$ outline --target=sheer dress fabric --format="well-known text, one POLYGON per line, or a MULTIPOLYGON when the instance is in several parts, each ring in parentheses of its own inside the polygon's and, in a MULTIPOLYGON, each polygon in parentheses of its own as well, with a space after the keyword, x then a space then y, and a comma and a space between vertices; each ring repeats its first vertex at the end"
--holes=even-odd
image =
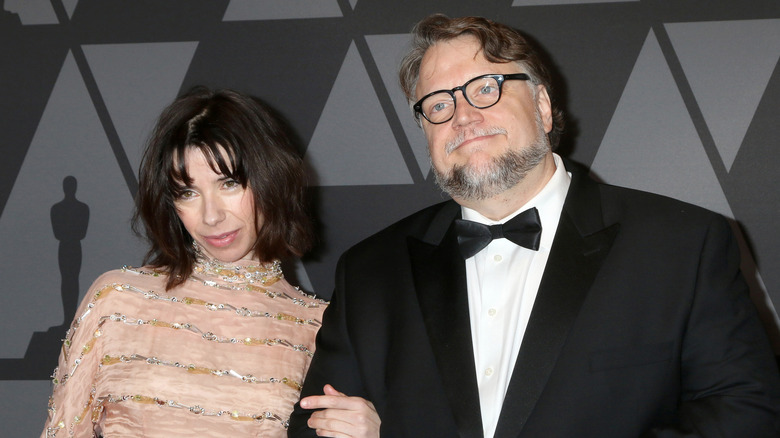
MULTIPOLYGON (((49 416, 41 437, 125 437, 129 436, 162 437, 182 436, 223 437, 286 436, 286 426, 314 351, 314 341, 326 302, 300 292, 282 278, 270 285, 231 281, 198 263, 195 275, 179 287, 165 292, 166 274, 147 268, 114 270, 100 276, 89 289, 67 334, 53 378, 54 389, 49 404, 49 416)), ((230 267, 242 273, 249 263, 238 262, 230 267)))

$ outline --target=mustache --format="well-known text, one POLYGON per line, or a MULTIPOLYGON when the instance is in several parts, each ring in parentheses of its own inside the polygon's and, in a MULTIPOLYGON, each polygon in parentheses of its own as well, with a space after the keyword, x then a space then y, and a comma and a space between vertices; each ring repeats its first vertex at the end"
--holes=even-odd
POLYGON ((500 127, 491 127, 487 128, 470 130, 468 133, 463 131, 459 132, 456 137, 448 141, 445 145, 445 151, 447 155, 451 154, 456 149, 466 140, 478 137, 501 134, 505 135, 507 133, 505 129, 500 127))

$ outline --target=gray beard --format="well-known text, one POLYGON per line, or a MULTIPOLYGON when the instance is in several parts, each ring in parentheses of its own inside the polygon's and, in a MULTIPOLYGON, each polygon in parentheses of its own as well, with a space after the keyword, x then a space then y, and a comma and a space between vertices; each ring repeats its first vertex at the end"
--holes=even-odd
POLYGON ((527 174, 539 164, 550 150, 550 144, 541 124, 541 120, 537 120, 537 137, 533 143, 520 151, 510 150, 501 155, 494 158, 488 165, 478 170, 469 166, 457 165, 452 167, 451 171, 445 174, 440 172, 434 167, 433 168, 436 183, 441 189, 453 198, 472 201, 487 199, 498 195, 515 186, 524 179, 527 174))

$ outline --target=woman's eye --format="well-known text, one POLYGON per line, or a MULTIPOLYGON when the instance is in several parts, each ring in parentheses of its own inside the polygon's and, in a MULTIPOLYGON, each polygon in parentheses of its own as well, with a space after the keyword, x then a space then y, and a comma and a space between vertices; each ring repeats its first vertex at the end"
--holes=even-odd
POLYGON ((185 190, 178 195, 178 199, 185 200, 194 198, 196 195, 194 191, 190 190, 185 190))
POLYGON ((237 181, 230 179, 231 180, 226 180, 223 185, 224 185, 225 188, 230 189, 240 185, 237 181))

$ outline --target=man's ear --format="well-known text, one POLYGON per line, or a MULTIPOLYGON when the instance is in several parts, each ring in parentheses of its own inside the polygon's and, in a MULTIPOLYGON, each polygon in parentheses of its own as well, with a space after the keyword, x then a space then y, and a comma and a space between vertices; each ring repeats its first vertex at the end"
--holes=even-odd
POLYGON ((537 85, 536 102, 537 107, 546 133, 549 133, 552 129, 552 113, 550 97, 545 86, 541 84, 537 85))

